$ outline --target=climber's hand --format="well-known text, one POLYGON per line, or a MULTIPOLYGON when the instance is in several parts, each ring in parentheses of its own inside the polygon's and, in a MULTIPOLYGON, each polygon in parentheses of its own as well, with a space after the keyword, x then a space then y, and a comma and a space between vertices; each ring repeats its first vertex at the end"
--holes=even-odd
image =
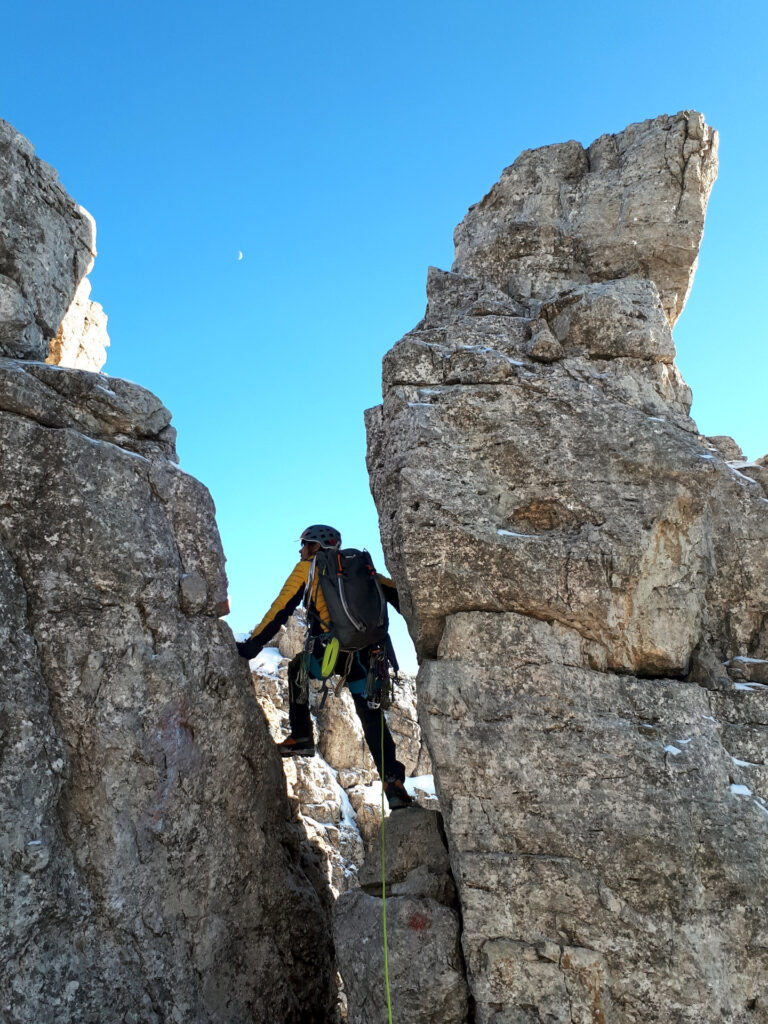
POLYGON ((255 657, 261 651, 261 646, 251 638, 251 639, 242 642, 236 641, 237 650, 240 656, 249 660, 255 657))

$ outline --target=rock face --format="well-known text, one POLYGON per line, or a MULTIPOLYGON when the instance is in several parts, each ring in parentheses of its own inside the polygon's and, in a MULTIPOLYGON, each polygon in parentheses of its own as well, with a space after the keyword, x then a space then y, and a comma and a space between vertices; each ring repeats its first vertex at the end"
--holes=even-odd
POLYGON ((672 325, 684 306, 692 282, 709 193, 716 177, 716 136, 697 112, 688 112, 635 124, 616 135, 603 135, 586 149, 573 141, 523 153, 481 202, 472 207, 455 232, 456 257, 453 270, 457 273, 498 285, 515 298, 545 298, 565 292, 575 283, 591 283, 636 277, 653 281, 672 325))
POLYGON ((82 278, 91 270, 95 256, 95 225, 89 214, 69 197, 59 182, 55 170, 35 156, 33 146, 6 122, 0 120, 0 355, 24 359, 45 360, 49 353, 49 344, 56 335, 82 278))
POLYGON ((334 1000, 328 889, 303 856, 290 816, 281 766, 230 631, 219 618, 226 596, 224 561, 210 496, 202 485, 177 467, 170 415, 157 398, 134 384, 41 362, 90 257, 90 223, 64 194, 51 171, 33 159, 30 146, 3 126, 3 146, 11 151, 12 175, 2 180, 0 242, 3 296, 11 296, 19 317, 3 325, 0 370, 0 781, 4 816, 0 852, 0 1018, 9 1024, 155 1022, 327 1021, 334 1000))
MULTIPOLYGON (((412 807, 390 815, 386 823, 386 867, 388 962, 393 1019, 414 1024, 465 1024, 469 1004, 460 941, 459 917, 455 907, 455 890, 437 812, 412 807)), ((382 917, 381 836, 376 836, 360 876, 365 890, 356 889, 341 896, 334 907, 334 929, 337 957, 347 996, 349 1024, 379 1024, 387 1019, 382 917)))
MULTIPOLYGON (((335 898, 358 885, 358 873, 364 861, 366 847, 376 840, 381 822, 381 788, 373 760, 368 752, 351 697, 346 688, 328 697, 323 708, 319 682, 311 684, 309 696, 317 747, 316 757, 287 758, 283 762, 289 798, 309 856, 314 857, 335 898)), ((251 663, 255 693, 269 724, 273 741, 278 742, 288 733, 287 660, 303 648, 304 626, 295 615, 278 636, 279 649, 269 648, 251 663)), ((431 766, 423 743, 414 701, 414 679, 402 676, 386 717, 408 776, 431 774, 431 766)), ((413 786, 416 801, 425 807, 437 802, 413 786)), ((339 680, 332 676, 331 687, 339 680)))
POLYGON ((422 663, 417 683, 420 715, 432 759, 463 916, 463 945, 478 1024, 507 1021, 693 1022, 703 1019, 743 1022, 768 1019, 768 887, 768 783, 765 766, 768 714, 760 667, 768 657, 768 493, 763 460, 748 465, 732 441, 701 438, 689 416, 690 393, 675 366, 671 330, 690 288, 716 163, 716 136, 697 113, 685 112, 639 124, 583 148, 572 142, 523 154, 456 230, 456 261, 451 272, 429 271, 426 318, 384 358, 384 405, 368 413, 369 467, 385 550, 422 663))

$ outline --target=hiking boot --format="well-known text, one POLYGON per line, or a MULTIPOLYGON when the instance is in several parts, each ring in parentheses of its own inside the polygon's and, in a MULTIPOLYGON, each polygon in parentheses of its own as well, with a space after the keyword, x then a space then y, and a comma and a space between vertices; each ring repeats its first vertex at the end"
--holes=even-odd
POLYGON ((389 807, 391 811, 411 806, 413 801, 401 780, 394 778, 388 778, 384 784, 384 793, 387 799, 389 807))
POLYGON ((301 756, 314 756, 315 752, 315 745, 312 737, 298 738, 290 735, 276 746, 282 757, 301 756))

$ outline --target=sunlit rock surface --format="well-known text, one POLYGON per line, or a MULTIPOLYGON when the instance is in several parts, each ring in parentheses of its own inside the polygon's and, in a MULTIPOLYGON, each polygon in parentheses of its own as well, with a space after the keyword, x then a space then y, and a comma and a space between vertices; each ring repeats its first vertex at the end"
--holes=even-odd
POLYGON ((72 200, 60 184, 55 170, 35 156, 32 144, 6 122, 0 119, 0 355, 43 361, 48 355, 50 342, 56 335, 81 280, 91 269, 95 256, 95 224, 89 214, 72 200))
POLYGON ((383 406, 368 412, 369 467, 385 551, 422 663, 417 683, 420 714, 432 760, 463 917, 463 945, 478 1024, 514 1021, 749 1022, 766 1018, 768 977, 768 781, 765 776, 768 702, 760 674, 768 656, 768 495, 764 459, 749 464, 731 439, 700 437, 689 415, 691 396, 675 365, 672 330, 692 283, 709 192, 715 178, 717 137, 697 113, 686 112, 637 124, 584 148, 573 142, 524 153, 457 228, 453 271, 429 270, 426 316, 384 359, 383 406))
POLYGON ((101 370, 107 358, 106 348, 111 344, 107 331, 107 317, 101 305, 90 300, 91 286, 89 279, 84 278, 79 285, 72 302, 58 329, 56 336, 51 342, 46 362, 52 364, 89 370, 96 373, 101 370))
POLYGON ((382 886, 382 838, 380 833, 369 851, 359 877, 363 888, 347 892, 338 899, 334 909, 334 934, 338 963, 346 991, 349 1024, 376 1024, 387 1019, 387 992, 384 969, 383 893, 386 889, 387 953, 389 987, 393 1019, 416 1024, 465 1024, 469 1007, 463 957, 460 947, 460 923, 453 881, 439 813, 415 807, 395 811, 382 826, 386 830, 384 882, 382 886))
POLYGON ((91 223, 58 186, 55 173, 35 159, 30 145, 3 123, 0 127, 0 755, 3 821, 0 843, 0 1019, 8 1024, 145 1024, 264 1021, 327 1022, 335 999, 329 887, 304 852, 291 819, 281 764, 229 629, 220 619, 226 597, 224 561, 210 496, 203 485, 178 468, 169 413, 157 398, 135 384, 42 361, 93 255, 91 223))

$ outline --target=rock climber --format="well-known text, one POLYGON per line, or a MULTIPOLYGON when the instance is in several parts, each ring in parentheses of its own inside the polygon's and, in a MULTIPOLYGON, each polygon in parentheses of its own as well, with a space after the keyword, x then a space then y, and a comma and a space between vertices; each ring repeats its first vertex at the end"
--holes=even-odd
MULTIPOLYGON (((405 788, 405 767, 396 757, 395 744, 382 711, 371 707, 365 695, 366 683, 372 650, 370 646, 354 655, 346 680, 365 739, 383 784, 384 792, 391 810, 409 806, 413 801, 405 788), (382 731, 383 735, 383 764, 382 759, 382 731)), ((321 548, 336 550, 341 549, 341 534, 335 528, 318 524, 305 529, 300 538, 300 560, 293 569, 273 604, 246 641, 236 643, 239 655, 250 660, 255 657, 279 631, 304 598, 312 561, 321 548)), ((308 701, 300 698, 299 683, 303 655, 299 653, 288 665, 290 734, 277 746, 281 756, 313 756, 315 752, 314 737, 308 701)), ((329 633, 330 618, 318 579, 313 578, 311 593, 305 603, 310 634, 313 639, 309 672, 312 678, 321 679, 320 665, 326 648, 323 636, 329 633)), ((387 602, 399 611, 398 593, 393 581, 377 573, 377 577, 387 602)))

